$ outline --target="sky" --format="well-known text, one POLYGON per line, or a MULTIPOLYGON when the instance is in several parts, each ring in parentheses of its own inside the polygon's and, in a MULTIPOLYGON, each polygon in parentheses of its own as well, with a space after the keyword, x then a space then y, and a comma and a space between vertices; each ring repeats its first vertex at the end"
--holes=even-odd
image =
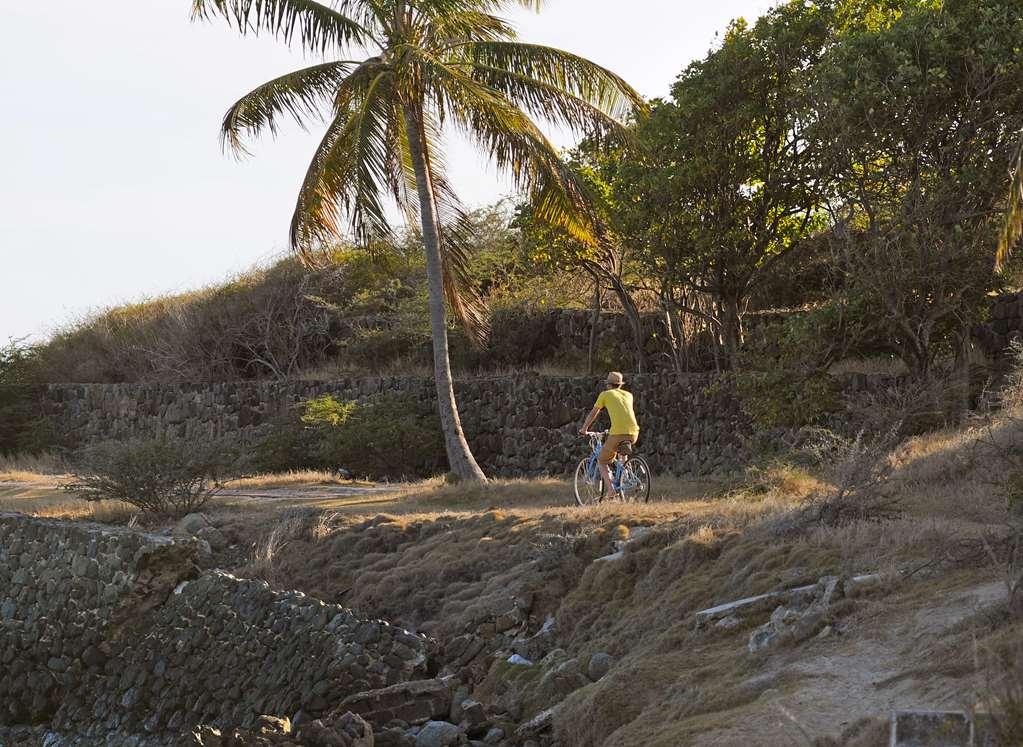
MULTIPOLYGON (((318 135, 293 126, 252 145, 253 157, 240 162, 221 151, 217 131, 224 112, 237 98, 260 83, 311 62, 269 38, 240 38, 225 22, 191 23, 189 0, 106 0, 102 4, 63 0, 42 3, 0 0, 0 345, 12 338, 43 339, 60 327, 107 306, 205 286, 284 254, 295 196, 318 135)), ((733 17, 756 18, 774 3, 768 0, 550 0, 541 14, 518 10, 508 12, 525 40, 557 46, 588 57, 618 72, 646 97, 664 96, 686 63, 705 54, 733 17)), ((469 146, 455 141, 448 156, 450 175, 464 202, 472 206, 493 203, 512 190, 469 146)), ((559 145, 572 145, 564 135, 554 135, 559 145)))

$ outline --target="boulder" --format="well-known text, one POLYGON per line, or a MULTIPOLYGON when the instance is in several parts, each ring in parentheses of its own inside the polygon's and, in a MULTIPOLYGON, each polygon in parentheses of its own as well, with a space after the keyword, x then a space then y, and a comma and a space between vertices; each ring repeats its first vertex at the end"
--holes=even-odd
POLYGON ((604 677, 610 670, 613 663, 613 658, 608 654, 603 652, 599 652, 592 655, 587 665, 587 669, 586 673, 590 680, 597 681, 604 677))
POLYGON ((452 698, 449 679, 432 679, 401 683, 377 690, 367 691, 350 696, 342 702, 338 712, 350 711, 361 716, 378 728, 386 727, 391 721, 399 720, 412 724, 421 724, 434 719, 449 716, 452 698))
POLYGON ((201 513, 191 513, 179 520, 172 529, 172 535, 176 537, 183 538, 198 536, 201 531, 208 528, 215 528, 207 516, 201 513))
POLYGON ((356 714, 350 712, 346 712, 326 721, 318 720, 308 723, 301 728, 299 735, 302 744, 308 747, 375 747, 375 741, 372 728, 366 721, 356 714))
POLYGON ((416 737, 415 747, 452 747, 456 745, 464 744, 467 740, 462 729, 455 725, 444 721, 431 721, 424 725, 416 737))

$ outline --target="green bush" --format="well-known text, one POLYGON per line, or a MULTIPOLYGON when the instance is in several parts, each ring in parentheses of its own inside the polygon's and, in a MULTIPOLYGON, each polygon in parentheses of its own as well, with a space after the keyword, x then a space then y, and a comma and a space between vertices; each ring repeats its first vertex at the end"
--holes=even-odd
POLYGON ((306 402, 302 420, 317 431, 320 441, 320 452, 333 468, 344 467, 356 474, 373 479, 419 477, 426 477, 446 471, 446 457, 439 419, 433 409, 432 402, 424 402, 408 395, 383 395, 358 404, 339 402, 329 396, 306 402))
POLYGON ((841 402, 841 385, 833 377, 822 371, 801 374, 790 370, 779 370, 768 372, 756 371, 735 373, 735 383, 743 408, 758 427, 765 428, 798 428, 819 424, 839 409, 841 402))
POLYGON ((336 470, 344 468, 359 476, 374 479, 391 479, 427 477, 447 471, 446 455, 439 420, 430 401, 424 402, 408 395, 396 394, 378 396, 361 403, 345 402, 329 395, 306 401, 289 416, 278 421, 254 451, 253 465, 258 471, 276 472, 301 469, 336 470))
POLYGON ((102 442, 82 449, 74 456, 72 478, 63 488, 77 497, 88 501, 121 500, 149 513, 180 516, 199 509, 220 490, 223 480, 232 475, 238 460, 234 450, 219 444, 204 444, 191 441, 157 438, 102 442))
POLYGON ((7 455, 17 453, 37 454, 57 447, 57 437, 49 420, 39 415, 38 390, 36 385, 38 370, 37 349, 12 340, 5 346, 0 348, 0 454, 7 455))

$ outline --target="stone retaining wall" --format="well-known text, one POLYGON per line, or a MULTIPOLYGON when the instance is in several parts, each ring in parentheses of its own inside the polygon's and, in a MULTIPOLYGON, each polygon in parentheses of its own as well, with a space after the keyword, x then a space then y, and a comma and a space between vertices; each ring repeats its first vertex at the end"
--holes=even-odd
MULTIPOLYGON (((131 384, 89 385, 50 385, 42 393, 41 408, 64 437, 79 445, 100 440, 162 435, 197 440, 225 439, 252 446, 272 431, 274 420, 304 400, 330 393, 344 400, 364 400, 375 395, 403 393, 435 402, 434 380, 421 378, 379 378, 313 382, 241 382, 204 385, 131 384)), ((473 379, 455 384, 465 431, 476 456, 489 474, 506 477, 570 473, 586 451, 586 443, 579 438, 576 430, 603 387, 600 379, 528 375, 473 379)), ((738 469, 744 461, 746 439, 753 429, 730 389, 711 375, 652 374, 631 376, 627 385, 633 391, 642 428, 640 452, 649 459, 656 471, 695 476, 738 469)))
POLYGON ((426 666, 427 640, 381 621, 360 620, 349 610, 293 592, 273 592, 264 582, 241 580, 217 571, 200 574, 193 562, 195 545, 130 531, 0 513, 0 726, 47 723, 63 737, 59 744, 169 744, 200 723, 224 728, 250 726, 263 714, 293 717, 300 711, 312 717, 323 714, 354 693, 406 681, 422 674, 426 666))

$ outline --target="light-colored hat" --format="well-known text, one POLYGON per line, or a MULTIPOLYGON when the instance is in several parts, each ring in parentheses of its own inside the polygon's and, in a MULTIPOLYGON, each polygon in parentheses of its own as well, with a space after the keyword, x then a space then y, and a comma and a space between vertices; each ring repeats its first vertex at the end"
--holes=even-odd
POLYGON ((619 372, 610 372, 607 377, 607 384, 618 386, 624 384, 624 379, 623 375, 619 372))

